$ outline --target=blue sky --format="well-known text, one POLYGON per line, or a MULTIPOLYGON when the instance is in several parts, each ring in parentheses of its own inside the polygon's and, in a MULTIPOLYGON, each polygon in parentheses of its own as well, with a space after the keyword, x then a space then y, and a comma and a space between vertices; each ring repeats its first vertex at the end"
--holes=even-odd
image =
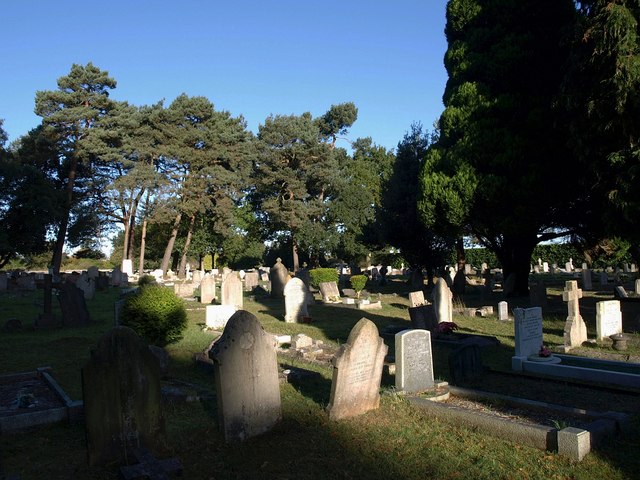
POLYGON ((117 0, 99 3, 70 0, 24 0, 3 2, 1 9, 0 54, 4 73, 0 77, 0 115, 11 142, 41 122, 33 112, 35 91, 57 89, 56 80, 68 73, 72 64, 92 63, 107 72, 119 83, 111 97, 137 105, 152 104, 164 98, 166 106, 180 93, 207 96, 218 109, 244 116, 254 134, 269 114, 300 114, 307 111, 318 117, 332 105, 352 100, 359 109, 358 119, 347 136, 352 139, 369 136, 379 145, 394 149, 414 120, 430 129, 443 110, 442 97, 447 77, 442 63, 447 44, 444 35, 446 0, 322 0, 246 0, 222 1, 208 0, 156 1, 117 0))

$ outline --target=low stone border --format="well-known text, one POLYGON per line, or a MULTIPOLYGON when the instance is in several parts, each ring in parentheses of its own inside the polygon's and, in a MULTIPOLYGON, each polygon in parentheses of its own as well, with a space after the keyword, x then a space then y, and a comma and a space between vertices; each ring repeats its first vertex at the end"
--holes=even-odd
POLYGON ((450 386, 450 393, 464 398, 480 400, 497 400, 516 407, 581 416, 594 419, 583 428, 568 427, 560 430, 553 427, 526 423, 476 411, 472 411, 456 406, 439 403, 433 399, 406 395, 407 400, 416 406, 447 422, 457 425, 477 428, 486 434, 547 451, 555 451, 578 462, 605 438, 625 430, 629 424, 628 416, 622 413, 589 411, 502 395, 450 386))

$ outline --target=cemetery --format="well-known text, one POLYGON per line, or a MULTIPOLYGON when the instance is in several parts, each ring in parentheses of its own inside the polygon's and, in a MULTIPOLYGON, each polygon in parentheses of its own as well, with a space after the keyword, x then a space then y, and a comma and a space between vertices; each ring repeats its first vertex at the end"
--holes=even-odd
MULTIPOLYGON (((205 303, 185 294, 186 328, 181 336, 152 349, 130 328, 117 325, 126 318, 128 296, 136 295, 136 274, 125 284, 102 289, 86 300, 87 319, 41 326, 46 290, 15 286, 0 293, 0 304, 6 320, 0 335, 0 454, 2 473, 33 479, 45 466, 53 478, 195 478, 227 478, 229 474, 278 478, 295 469, 310 478, 337 478, 346 473, 354 478, 450 476, 461 470, 478 478, 508 478, 514 469, 533 469, 531 479, 553 474, 568 478, 633 478, 638 459, 632 454, 640 410, 640 340, 635 317, 623 312, 611 289, 584 291, 567 274, 540 274, 546 285, 546 307, 533 307, 530 297, 504 297, 499 281, 489 296, 471 272, 464 298, 453 299, 444 280, 415 292, 408 274, 389 275, 384 286, 368 280, 365 293, 381 304, 379 309, 364 312, 341 300, 356 297, 348 280, 316 289, 287 273, 276 297, 271 292, 272 279, 254 279, 248 291, 235 271, 196 277, 219 295, 205 303), (432 321, 416 327, 412 310, 425 308, 432 321), (38 377, 47 379, 49 393, 32 383, 38 377), (613 348, 616 334, 625 338, 625 350, 613 348), (226 308, 213 319, 211 308, 226 308), (585 340, 574 340, 576 327, 585 340)), ((54 301, 46 307, 51 318, 64 318, 63 306, 54 301)))

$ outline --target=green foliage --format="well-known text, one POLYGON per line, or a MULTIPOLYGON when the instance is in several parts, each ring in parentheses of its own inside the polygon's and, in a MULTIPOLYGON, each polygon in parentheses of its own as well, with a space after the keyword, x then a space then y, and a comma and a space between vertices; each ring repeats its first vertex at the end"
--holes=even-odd
POLYGON ((138 286, 141 287, 152 285, 154 285, 157 283, 155 278, 151 275, 144 275, 139 278, 138 282, 138 286))
POLYGON ((335 268, 317 268, 309 270, 310 278, 310 282, 313 287, 318 288, 320 283, 329 282, 338 282, 339 278, 339 274, 335 268))
POLYGON ((187 317, 186 310, 182 301, 172 290, 166 287, 157 285, 148 285, 138 289, 135 293, 127 298, 121 312, 121 323, 133 329, 142 337, 151 343, 162 346, 179 340, 187 325, 187 317))
POLYGON ((365 287, 368 280, 368 277, 365 275, 352 275, 350 278, 350 283, 353 289, 359 294, 365 287))

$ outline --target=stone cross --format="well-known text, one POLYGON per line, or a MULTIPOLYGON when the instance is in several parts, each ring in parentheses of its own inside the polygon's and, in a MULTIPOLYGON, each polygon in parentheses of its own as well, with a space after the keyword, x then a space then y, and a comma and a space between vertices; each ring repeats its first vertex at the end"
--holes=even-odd
POLYGON ((582 298, 582 290, 578 288, 576 280, 567 281, 563 293, 563 301, 568 302, 568 315, 564 329, 564 345, 566 349, 581 346, 587 339, 587 332, 586 325, 580 315, 579 306, 579 299, 582 298))

